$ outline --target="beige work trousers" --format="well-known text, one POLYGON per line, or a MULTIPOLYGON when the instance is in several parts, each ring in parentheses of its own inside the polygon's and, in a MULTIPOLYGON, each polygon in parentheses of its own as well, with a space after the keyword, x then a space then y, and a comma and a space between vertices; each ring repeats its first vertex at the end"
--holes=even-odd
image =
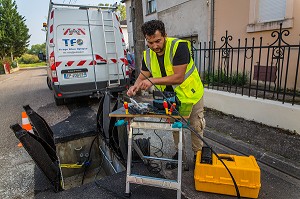
MULTIPOLYGON (((190 125, 202 138, 203 136, 203 131, 206 125, 204 117, 204 103, 203 96, 193 107, 191 112, 189 120, 190 121, 190 125)), ((194 151, 195 155, 197 151, 201 151, 203 144, 203 142, 196 136, 194 132, 189 132, 191 133, 192 149, 194 151)), ((173 137, 176 150, 178 150, 179 134, 179 132, 177 131, 173 131, 173 137)), ((184 136, 183 138, 183 144, 184 142, 184 136)))

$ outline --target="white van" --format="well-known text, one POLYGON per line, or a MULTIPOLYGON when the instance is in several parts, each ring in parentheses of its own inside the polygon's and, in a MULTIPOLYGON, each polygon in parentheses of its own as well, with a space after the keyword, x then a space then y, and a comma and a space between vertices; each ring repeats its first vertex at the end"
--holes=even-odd
POLYGON ((48 19, 46 45, 48 64, 48 71, 47 82, 50 89, 53 89, 55 101, 57 105, 63 104, 65 98, 81 96, 90 96, 97 95, 105 90, 119 91, 124 90, 128 82, 128 64, 126 58, 125 44, 122 31, 118 17, 112 7, 84 6, 80 5, 60 4, 55 4, 50 0, 48 19))

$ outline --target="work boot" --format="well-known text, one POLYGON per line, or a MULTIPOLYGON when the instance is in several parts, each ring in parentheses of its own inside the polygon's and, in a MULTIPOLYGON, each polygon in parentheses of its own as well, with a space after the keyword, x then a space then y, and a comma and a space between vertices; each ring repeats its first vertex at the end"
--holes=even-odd
MULTIPOLYGON (((166 165, 166 169, 171 170, 172 170, 178 167, 178 163, 176 162, 175 162, 169 161, 171 162, 167 162, 166 165)), ((183 154, 183 158, 182 156, 183 161, 183 165, 182 163, 183 169, 185 171, 189 171, 189 165, 187 163, 186 155, 184 151, 183 154)), ((172 159, 177 160, 178 160, 178 152, 176 152, 176 153, 173 157, 172 155, 172 159)))
MULTIPOLYGON (((175 162, 169 161, 171 162, 167 162, 166 165, 166 169, 171 170, 172 170, 178 167, 178 163, 176 162, 175 162)), ((177 160, 178 160, 178 152, 176 152, 175 155, 172 156, 172 159, 177 160)))

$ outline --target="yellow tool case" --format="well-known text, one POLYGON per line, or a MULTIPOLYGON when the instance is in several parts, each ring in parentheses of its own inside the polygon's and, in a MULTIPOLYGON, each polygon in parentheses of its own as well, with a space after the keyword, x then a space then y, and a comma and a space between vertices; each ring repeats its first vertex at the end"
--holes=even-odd
MULTIPOLYGON (((201 152, 198 152, 197 155, 194 174, 195 186, 196 190, 199 191, 209 192, 236 196, 236 191, 232 180, 228 172, 225 167, 217 158, 213 153, 211 163, 213 164, 205 163, 201 163, 201 152)), ((241 197, 256 198, 258 197, 259 191, 261 186, 260 179, 260 169, 258 165, 254 156, 241 156, 225 154, 218 154, 222 159, 233 175, 238 186, 241 197)))

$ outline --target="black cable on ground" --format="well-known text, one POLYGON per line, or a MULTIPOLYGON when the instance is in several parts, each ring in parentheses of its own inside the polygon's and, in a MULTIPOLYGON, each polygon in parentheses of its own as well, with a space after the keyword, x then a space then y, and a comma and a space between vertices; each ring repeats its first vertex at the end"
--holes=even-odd
MULTIPOLYGON (((180 115, 180 114, 176 107, 174 110, 176 114, 180 117, 181 121, 180 120, 176 118, 171 115, 166 115, 176 120, 181 122, 183 121, 188 129, 192 132, 201 140, 202 140, 205 145, 211 148, 211 151, 215 154, 218 159, 224 166, 228 172, 231 177, 232 180, 236 190, 237 196, 239 198, 240 198, 240 194, 239 189, 235 180, 232 174, 226 165, 223 161, 213 149, 209 145, 198 133, 196 130, 191 127, 190 127, 188 122, 184 117, 180 115)), ((139 72, 157 89, 170 106, 172 106, 172 104, 167 100, 166 100, 167 98, 151 80, 141 71, 139 72)))
POLYGON ((92 147, 95 141, 98 137, 98 135, 96 135, 92 142, 89 150, 89 154, 87 159, 88 160, 84 162, 88 164, 87 166, 86 164, 84 170, 81 184, 85 183, 84 182, 85 175, 87 170, 91 163, 91 159, 90 161, 92 147))

